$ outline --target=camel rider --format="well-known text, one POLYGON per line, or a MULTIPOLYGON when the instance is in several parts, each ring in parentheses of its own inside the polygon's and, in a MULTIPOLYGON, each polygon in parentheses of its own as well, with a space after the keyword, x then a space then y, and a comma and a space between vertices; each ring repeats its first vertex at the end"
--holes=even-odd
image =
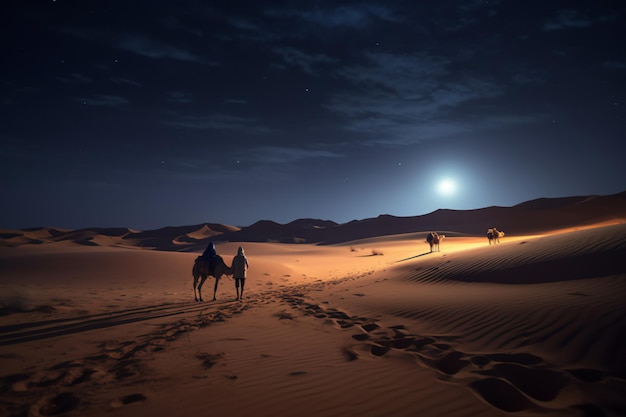
POLYGON ((216 248, 213 242, 210 242, 209 244, 201 256, 201 258, 202 258, 209 262, 209 270, 211 275, 213 275, 215 267, 217 254, 216 249, 216 248))

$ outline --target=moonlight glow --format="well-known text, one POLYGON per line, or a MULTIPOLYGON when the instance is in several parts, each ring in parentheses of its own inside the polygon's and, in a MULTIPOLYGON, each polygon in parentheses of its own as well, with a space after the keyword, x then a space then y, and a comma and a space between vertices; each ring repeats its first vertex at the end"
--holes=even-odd
POLYGON ((456 184, 453 180, 449 179, 444 179, 439 182, 437 188, 439 193, 442 195, 448 196, 454 194, 456 190, 456 184))

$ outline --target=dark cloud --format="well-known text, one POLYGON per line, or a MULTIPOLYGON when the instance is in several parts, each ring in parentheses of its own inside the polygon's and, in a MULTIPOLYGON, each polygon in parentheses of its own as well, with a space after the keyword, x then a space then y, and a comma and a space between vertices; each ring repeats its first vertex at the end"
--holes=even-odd
POLYGON ((304 52, 295 48, 287 47, 276 47, 272 49, 274 53, 279 56, 286 66, 293 66, 310 75, 317 75, 317 67, 327 67, 331 64, 336 63, 338 60, 321 53, 316 54, 312 54, 304 52))
POLYGON ((561 30, 575 28, 584 28, 592 25, 592 21, 581 12, 577 10, 559 10, 554 17, 545 22, 542 28, 547 31, 554 30, 561 30))
POLYGON ((140 87, 144 86, 140 83, 136 81, 129 79, 117 77, 116 77, 109 79, 114 83, 119 84, 123 84, 132 86, 136 87, 140 87))
POLYGON ((71 84, 89 84, 93 82, 94 81, 90 78, 81 74, 77 73, 72 73, 65 77, 58 77, 58 80, 64 83, 71 84))
POLYGON ((266 127, 261 125, 257 119, 240 117, 227 114, 214 113, 203 116, 196 116, 190 115, 180 116, 175 120, 167 120, 163 122, 166 125, 188 129, 213 130, 239 130, 246 134, 255 134, 271 132, 271 128, 266 127))
POLYGON ((118 107, 125 106, 129 104, 129 100, 123 97, 115 96, 101 94, 97 94, 90 97, 75 97, 74 100, 85 105, 93 106, 110 107, 118 107))
POLYGON ((499 87, 489 81, 470 77, 456 80, 449 75, 450 60, 421 54, 409 55, 401 55, 385 53, 366 53, 367 61, 365 65, 340 69, 338 73, 350 83, 356 86, 356 92, 352 89, 334 94, 332 101, 328 105, 329 109, 347 116, 346 129, 376 135, 375 143, 406 145, 465 132, 469 129, 464 122, 459 122, 448 119, 458 108, 475 100, 495 97, 501 94, 499 87))
POLYGON ((316 25, 332 28, 345 28, 363 29, 371 25, 374 20, 382 20, 394 22, 398 22, 403 19, 395 15, 391 9, 383 5, 377 5, 372 3, 366 4, 342 6, 333 6, 326 8, 319 7, 315 8, 289 9, 272 9, 267 14, 277 17, 295 17, 316 25))

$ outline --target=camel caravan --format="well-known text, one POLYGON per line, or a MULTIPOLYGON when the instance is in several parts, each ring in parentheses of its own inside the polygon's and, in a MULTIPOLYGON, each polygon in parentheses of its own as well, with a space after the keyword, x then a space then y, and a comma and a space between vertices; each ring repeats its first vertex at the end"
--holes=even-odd
POLYGON ((430 250, 431 254, 436 248, 437 253, 438 252, 440 251, 439 245, 441 240, 445 239, 445 235, 439 235, 439 234, 435 232, 431 232, 427 235, 426 240, 426 241, 430 246, 430 250))
MULTIPOLYGON (((440 252, 440 243, 445 237, 445 235, 441 235, 436 232, 430 232, 426 237, 426 241, 429 245, 431 254, 433 251, 440 252)), ((487 237, 490 245, 500 243, 500 239, 504 237, 505 233, 502 231, 500 231, 496 228, 488 228, 487 231, 487 237)))
POLYGON ((201 293, 201 289, 208 276, 213 276, 215 279, 213 300, 216 300, 216 294, 219 282, 223 275, 232 275, 232 266, 228 266, 220 255, 215 255, 214 259, 211 261, 200 256, 197 257, 192 268, 194 295, 195 301, 204 301, 201 293))
POLYGON ((500 238, 504 237, 505 233, 501 231, 497 230, 497 228, 489 228, 487 231, 487 236, 489 243, 490 246, 493 242, 493 244, 500 243, 500 238))
MULTIPOLYGON (((243 251, 243 248, 239 247, 238 253, 233 259, 231 266, 227 265, 221 256, 216 253, 215 245, 211 242, 202 255, 196 258, 192 269, 194 297, 195 301, 203 301, 201 290, 206 280, 212 275, 215 279, 213 300, 216 300, 216 294, 219 282, 222 276, 231 274, 234 278, 237 295, 237 300, 242 300, 248 263, 247 259, 243 251)), ((430 247, 430 252, 440 252, 440 243, 446 236, 435 232, 430 232, 426 237, 426 241, 430 247)), ((487 233, 489 244, 495 244, 500 242, 500 238, 504 237, 505 233, 496 229, 498 228, 488 228, 487 233)))
POLYGON ((247 268, 249 267, 247 258, 242 247, 239 247, 237 255, 233 258, 231 266, 227 265, 221 256, 216 253, 216 247, 211 241, 202 255, 196 258, 192 269, 194 297, 195 301, 204 301, 201 292, 202 286, 209 276, 213 276, 215 279, 213 299, 215 302, 218 285, 220 280, 223 275, 232 275, 235 282, 237 300, 243 300, 243 295, 246 277, 247 268))

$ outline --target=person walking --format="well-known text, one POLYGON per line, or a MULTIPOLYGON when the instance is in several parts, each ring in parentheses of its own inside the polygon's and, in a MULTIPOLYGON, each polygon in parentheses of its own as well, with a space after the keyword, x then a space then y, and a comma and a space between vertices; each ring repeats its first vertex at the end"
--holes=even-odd
POLYGON ((249 267, 248 261, 246 256, 242 247, 239 247, 237 255, 233 259, 232 263, 233 277, 235 281, 236 290, 237 294, 237 299, 242 301, 247 271, 249 267), (241 286, 241 291, 238 290, 241 286))

